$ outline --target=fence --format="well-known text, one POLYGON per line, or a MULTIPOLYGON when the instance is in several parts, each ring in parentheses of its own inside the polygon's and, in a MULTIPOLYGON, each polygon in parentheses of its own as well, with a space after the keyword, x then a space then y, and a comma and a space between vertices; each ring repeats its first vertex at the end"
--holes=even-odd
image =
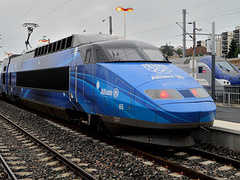
MULTIPOLYGON (((215 89, 215 103, 219 103, 225 105, 225 106, 240 105, 240 86, 216 86, 215 89)), ((208 86, 203 87, 207 90, 210 95, 211 95, 211 88, 212 87, 208 86)))

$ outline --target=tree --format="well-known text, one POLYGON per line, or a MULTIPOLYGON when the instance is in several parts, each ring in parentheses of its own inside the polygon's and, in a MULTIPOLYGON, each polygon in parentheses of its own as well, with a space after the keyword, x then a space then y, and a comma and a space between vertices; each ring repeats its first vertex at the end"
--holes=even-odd
POLYGON ((240 46, 238 46, 234 54, 234 55, 237 59, 238 55, 239 53, 240 55, 240 46))
POLYGON ((184 51, 180 48, 179 47, 176 51, 179 56, 181 56, 183 52, 184 51))
POLYGON ((167 43, 163 48, 162 52, 164 53, 162 54, 165 54, 169 56, 172 56, 173 55, 173 51, 170 47, 170 45, 169 47, 167 43))
POLYGON ((233 40, 235 39, 232 39, 229 50, 227 57, 230 58, 235 58, 235 53, 237 49, 237 45, 235 41, 233 40))

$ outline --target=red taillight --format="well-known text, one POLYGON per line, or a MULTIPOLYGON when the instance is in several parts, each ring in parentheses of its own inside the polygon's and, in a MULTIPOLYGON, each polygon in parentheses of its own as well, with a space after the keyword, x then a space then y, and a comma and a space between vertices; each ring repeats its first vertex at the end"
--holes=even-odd
POLYGON ((207 71, 205 70, 203 70, 203 73, 207 73, 207 71))
POLYGON ((209 94, 206 92, 207 91, 202 88, 198 87, 199 88, 191 88, 189 89, 194 96, 198 98, 202 98, 209 97, 209 94))
POLYGON ((195 89, 191 89, 191 91, 194 96, 198 97, 198 93, 197 92, 195 89))
POLYGON ((161 100, 174 99, 181 99, 183 98, 179 92, 177 90, 173 89, 148 89, 143 92, 153 99, 159 100, 163 99, 161 100))
POLYGON ((169 98, 169 94, 165 91, 161 91, 160 94, 161 99, 168 99, 169 98))

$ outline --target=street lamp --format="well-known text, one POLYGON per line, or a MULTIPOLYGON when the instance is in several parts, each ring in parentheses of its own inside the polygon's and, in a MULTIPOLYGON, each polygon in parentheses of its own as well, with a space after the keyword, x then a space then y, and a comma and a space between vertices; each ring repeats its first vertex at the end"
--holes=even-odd
POLYGON ((196 56, 196 41, 195 43, 196 39, 196 30, 199 31, 203 30, 201 29, 203 28, 196 28, 196 24, 194 20, 193 22, 188 22, 188 24, 193 24, 193 37, 191 37, 193 40, 193 53, 192 58, 193 56, 192 61, 192 77, 196 79, 195 68, 195 63, 194 56, 196 56))
POLYGON ((126 11, 131 12, 133 11, 133 8, 126 8, 126 9, 121 7, 117 7, 116 10, 119 11, 124 11, 124 38, 126 38, 126 11))
MULTIPOLYGON (((112 34, 112 16, 109 16, 109 33, 112 34)), ((107 20, 105 19, 103 20, 101 21, 104 22, 107 20)))

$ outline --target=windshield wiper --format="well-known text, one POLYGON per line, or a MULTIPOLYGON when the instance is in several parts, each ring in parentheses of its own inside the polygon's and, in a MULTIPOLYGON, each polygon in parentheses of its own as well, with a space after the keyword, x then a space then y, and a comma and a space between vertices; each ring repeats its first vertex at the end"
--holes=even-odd
POLYGON ((218 64, 220 68, 224 70, 225 71, 231 72, 230 71, 230 70, 223 66, 219 64, 218 64))

